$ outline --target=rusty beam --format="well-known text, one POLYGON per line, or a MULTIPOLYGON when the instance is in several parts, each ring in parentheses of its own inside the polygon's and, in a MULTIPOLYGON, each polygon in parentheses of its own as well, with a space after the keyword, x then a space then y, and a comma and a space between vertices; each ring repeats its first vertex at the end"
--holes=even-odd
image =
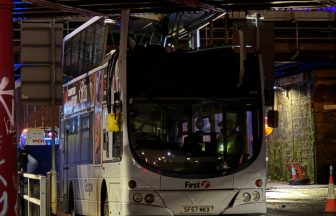
MULTIPOLYGON (((322 42, 316 43, 310 43, 308 42, 306 43, 303 42, 299 44, 299 50, 304 51, 315 51, 330 52, 334 52, 336 51, 336 47, 333 42, 320 43, 322 42)), ((275 42, 274 47, 275 52, 291 52, 296 50, 296 44, 293 42, 275 42)))
POLYGON ((62 11, 64 12, 68 12, 80 15, 89 17, 96 16, 104 16, 107 14, 104 14, 93 11, 83 9, 69 6, 67 5, 56 3, 51 1, 43 0, 23 0, 23 2, 29 2, 34 4, 35 5, 47 8, 49 8, 62 11))

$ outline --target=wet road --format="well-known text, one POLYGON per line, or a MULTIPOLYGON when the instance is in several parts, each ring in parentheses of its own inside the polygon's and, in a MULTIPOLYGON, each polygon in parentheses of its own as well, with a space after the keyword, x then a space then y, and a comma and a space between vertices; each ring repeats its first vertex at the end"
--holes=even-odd
POLYGON ((302 216, 300 215, 309 216, 332 215, 336 215, 336 213, 329 213, 325 212, 325 208, 326 198, 328 193, 328 189, 327 185, 307 185, 293 186, 284 184, 274 183, 268 183, 268 189, 266 193, 267 199, 267 216, 302 216))

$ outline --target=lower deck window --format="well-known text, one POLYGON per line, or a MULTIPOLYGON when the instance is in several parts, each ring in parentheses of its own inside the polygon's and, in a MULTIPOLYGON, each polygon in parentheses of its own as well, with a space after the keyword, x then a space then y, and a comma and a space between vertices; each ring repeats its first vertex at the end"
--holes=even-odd
POLYGON ((68 163, 72 164, 91 163, 93 158, 92 153, 92 142, 93 138, 92 129, 92 113, 79 116, 75 117, 67 121, 66 126, 65 145, 66 147, 68 163))

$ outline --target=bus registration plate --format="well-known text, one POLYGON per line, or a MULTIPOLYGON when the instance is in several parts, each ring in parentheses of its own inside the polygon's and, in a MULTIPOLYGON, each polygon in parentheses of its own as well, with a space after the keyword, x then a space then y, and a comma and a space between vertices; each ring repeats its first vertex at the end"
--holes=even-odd
POLYGON ((182 206, 182 212, 188 214, 193 214, 197 213, 195 214, 211 213, 213 210, 213 206, 182 206))

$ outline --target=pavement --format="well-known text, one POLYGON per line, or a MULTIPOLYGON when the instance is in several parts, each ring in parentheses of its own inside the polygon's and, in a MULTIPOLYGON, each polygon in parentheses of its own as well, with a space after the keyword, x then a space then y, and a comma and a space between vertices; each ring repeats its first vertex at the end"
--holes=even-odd
POLYGON ((266 184, 266 190, 279 189, 305 189, 324 188, 328 188, 328 185, 324 184, 314 184, 296 185, 291 185, 287 182, 277 181, 267 181, 266 184))
POLYGON ((332 212, 327 212, 325 208, 327 195, 328 195, 329 191, 328 185, 324 184, 289 185, 288 182, 267 181, 266 186, 267 216, 296 216, 300 215, 311 216, 323 216, 336 215, 336 205, 332 212))

